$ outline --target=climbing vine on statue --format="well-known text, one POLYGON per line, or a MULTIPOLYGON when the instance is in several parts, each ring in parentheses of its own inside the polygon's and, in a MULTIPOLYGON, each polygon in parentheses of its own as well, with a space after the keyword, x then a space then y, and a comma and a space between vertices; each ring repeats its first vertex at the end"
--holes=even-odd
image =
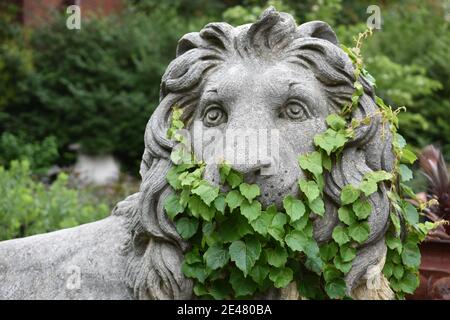
POLYGON ((225 162, 219 166, 221 188, 203 179, 206 164, 195 159, 185 138, 179 131, 184 128, 181 109, 174 107, 168 137, 179 144, 172 150, 171 159, 174 164, 167 174, 167 179, 174 191, 165 202, 165 210, 182 238, 190 243, 190 250, 186 253, 182 268, 183 273, 194 280, 194 292, 197 297, 220 299, 247 298, 264 294, 270 288, 285 288, 294 281, 301 296, 312 299, 346 299, 346 284, 343 277, 350 271, 356 252, 356 248, 367 240, 370 234, 368 219, 373 209, 368 197, 377 191, 382 181, 390 186, 389 197, 391 202, 390 225, 386 237, 388 251, 383 271, 399 299, 406 293, 412 293, 418 285, 418 270, 420 259, 418 244, 435 225, 428 222, 419 224, 419 212, 425 205, 418 209, 405 200, 405 196, 415 198, 414 193, 404 184, 413 176, 407 165, 414 162, 415 156, 407 147, 403 138, 397 132, 398 124, 397 115, 399 110, 394 110, 377 97, 379 111, 360 120, 348 119, 353 107, 357 106, 363 93, 360 74, 373 85, 375 81, 364 68, 360 50, 363 41, 371 31, 359 35, 355 48, 343 48, 355 65, 355 90, 350 103, 343 106, 341 114, 331 114, 326 118, 327 130, 314 137, 315 151, 298 157, 299 170, 305 171, 306 178, 298 181, 300 195, 287 195, 283 201, 283 210, 278 210, 274 204, 264 209, 257 198, 260 194, 259 185, 245 183, 242 175, 225 162), (338 210, 339 223, 332 232, 332 238, 328 243, 319 244, 314 240, 312 218, 325 215, 324 194, 324 176, 339 158, 346 143, 353 138, 358 127, 371 122, 374 116, 381 116, 383 126, 393 134, 393 148, 396 158, 393 172, 379 171, 367 173, 359 184, 344 186, 340 195, 341 206, 338 210))

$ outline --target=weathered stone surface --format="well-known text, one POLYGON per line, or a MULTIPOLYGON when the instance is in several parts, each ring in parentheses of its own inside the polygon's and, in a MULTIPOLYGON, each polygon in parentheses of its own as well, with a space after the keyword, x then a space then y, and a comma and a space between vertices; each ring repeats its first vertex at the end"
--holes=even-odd
MULTIPOLYGON (((188 245, 179 235, 163 209, 164 200, 173 192, 166 181, 166 173, 172 165, 169 156, 175 144, 167 138, 170 116, 174 105, 184 109, 184 119, 193 138, 194 152, 200 157, 207 155, 211 160, 229 159, 227 151, 211 136, 225 136, 229 132, 252 129, 278 132, 279 143, 267 153, 257 153, 256 161, 232 162, 235 169, 243 173, 246 181, 260 185, 263 194, 258 198, 264 206, 274 202, 279 205, 287 194, 298 192, 297 180, 305 174, 298 169, 297 156, 314 150, 313 137, 326 128, 325 119, 328 114, 338 112, 351 97, 354 79, 352 63, 338 45, 335 34, 325 22, 315 21, 297 26, 291 16, 270 8, 263 13, 258 22, 235 28, 225 23, 210 23, 199 32, 186 34, 179 42, 176 57, 168 67, 162 79, 160 101, 148 124, 145 135, 145 149, 141 166, 142 185, 139 192, 118 204, 112 217, 96 223, 54 233, 0 243, 0 298, 100 298, 179 299, 192 297, 192 282, 181 273, 181 264, 188 245), (72 265, 80 266, 82 275, 86 273, 79 292, 67 292, 67 268, 72 265), (195 127, 202 129, 202 135, 195 135, 195 127)), ((317 217, 314 222, 314 236, 319 243, 329 241, 334 227, 338 224, 337 211, 343 186, 360 182, 365 173, 378 170, 391 170, 393 162, 389 131, 382 136, 379 116, 374 116, 370 124, 361 126, 343 151, 342 158, 325 177, 325 199, 326 212, 323 218, 317 217)), ((374 209, 369 219, 370 238, 359 247, 352 269, 346 276, 348 294, 366 282, 385 283, 373 279, 380 276, 386 250, 383 240, 388 221, 389 205, 385 188, 382 183, 380 190, 368 198, 374 209)), ((357 120, 377 111, 372 87, 362 78, 364 93, 352 115, 357 120)), ((236 154, 250 156, 257 143, 250 143, 250 147, 234 144, 230 146, 236 154)), ((217 165, 207 161, 205 178, 217 184, 217 165)), ((382 294, 368 292, 363 287, 364 297, 389 297, 389 288, 382 294)), ((268 298, 283 297, 284 293, 271 292, 268 298)))
POLYGON ((131 296, 124 282, 125 261, 120 249, 126 236, 123 218, 112 216, 103 220, 78 227, 4 242, 0 243, 0 299, 130 299, 131 296))

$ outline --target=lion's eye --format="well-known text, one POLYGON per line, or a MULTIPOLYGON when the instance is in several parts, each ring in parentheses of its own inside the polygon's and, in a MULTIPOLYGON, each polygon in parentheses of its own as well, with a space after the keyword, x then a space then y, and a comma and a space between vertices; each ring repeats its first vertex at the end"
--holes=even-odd
POLYGON ((217 126, 227 121, 226 117, 227 118, 226 114, 220 107, 216 106, 215 106, 208 109, 203 118, 203 122, 205 126, 210 126, 208 127, 217 126))
POLYGON ((306 109, 300 102, 296 101, 289 101, 284 107, 280 115, 282 117, 291 119, 296 120, 301 120, 301 121, 305 120, 309 118, 309 115, 306 109))

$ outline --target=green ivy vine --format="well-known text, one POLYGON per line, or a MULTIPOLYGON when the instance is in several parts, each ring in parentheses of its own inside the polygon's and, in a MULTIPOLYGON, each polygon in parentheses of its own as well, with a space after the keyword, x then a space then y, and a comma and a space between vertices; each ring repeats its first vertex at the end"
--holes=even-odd
POLYGON ((242 175, 225 162, 219 166, 220 183, 231 190, 225 193, 202 178, 206 164, 196 160, 190 152, 186 140, 178 131, 184 128, 181 109, 174 107, 168 137, 180 144, 172 152, 171 159, 174 164, 167 174, 167 180, 175 192, 165 202, 165 210, 181 237, 189 242, 191 246, 185 257, 182 267, 183 274, 194 280, 194 292, 197 297, 219 299, 248 298, 267 292, 271 287, 284 288, 295 280, 300 296, 311 299, 338 299, 347 298, 344 277, 349 271, 356 254, 356 247, 368 239, 370 232, 368 220, 372 207, 367 198, 378 190, 378 182, 390 181, 389 198, 392 204, 391 221, 386 237, 388 251, 383 271, 399 299, 413 292, 418 285, 418 268, 421 260, 418 245, 435 225, 429 222, 419 223, 419 210, 405 200, 405 196, 415 198, 414 192, 404 183, 413 177, 407 164, 412 164, 416 159, 415 155, 409 150, 403 137, 397 133, 399 109, 394 110, 377 97, 376 102, 379 107, 377 114, 382 115, 383 123, 392 133, 395 164, 392 172, 380 171, 367 173, 358 185, 346 185, 340 194, 341 206, 338 210, 339 223, 332 232, 332 240, 320 246, 313 238, 313 227, 311 217, 325 215, 323 196, 324 173, 331 170, 332 162, 337 160, 346 143, 353 137, 358 125, 370 123, 372 115, 359 121, 348 119, 353 107, 357 106, 364 90, 359 80, 361 74, 374 85, 375 81, 363 67, 361 52, 362 41, 371 34, 371 30, 359 35, 354 48, 343 48, 355 65, 355 89, 350 103, 343 106, 341 114, 331 114, 326 119, 328 130, 314 137, 315 151, 298 157, 298 165, 308 177, 298 181, 301 196, 287 195, 283 201, 283 210, 278 210, 274 205, 264 208, 256 199, 261 193, 258 185, 245 183, 242 175))

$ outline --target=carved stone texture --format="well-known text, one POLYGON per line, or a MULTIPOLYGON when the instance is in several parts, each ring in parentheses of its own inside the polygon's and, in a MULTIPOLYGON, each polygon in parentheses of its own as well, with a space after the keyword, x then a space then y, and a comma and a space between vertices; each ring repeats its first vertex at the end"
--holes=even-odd
MULTIPOLYGON (((216 142, 208 140, 213 132, 223 134, 243 129, 275 130, 280 138, 277 150, 253 163, 235 163, 234 168, 243 173, 246 181, 260 185, 261 195, 258 200, 264 205, 272 203, 279 205, 286 195, 298 192, 297 180, 304 176, 297 164, 297 156, 314 150, 313 137, 326 129, 325 118, 331 113, 338 113, 352 95, 354 78, 352 62, 340 47, 332 29, 325 22, 313 21, 297 26, 292 16, 269 7, 256 23, 235 27, 222 23, 209 23, 201 31, 187 34, 180 39, 175 58, 168 67, 162 79, 159 105, 149 120, 145 134, 145 148, 140 171, 142 178, 141 190, 117 205, 112 216, 102 221, 70 229, 23 239, 8 241, 0 244, 0 298, 19 299, 27 298, 110 299, 116 298, 155 299, 173 299, 192 298, 192 281, 184 276, 180 267, 188 245, 179 235, 163 209, 164 200, 173 192, 164 178, 172 164, 169 157, 174 144, 166 135, 173 106, 184 109, 183 116, 189 131, 199 125, 203 133, 200 137, 193 135, 194 153, 199 153, 195 146, 202 145, 204 154, 217 158, 226 156, 216 142), (78 266, 81 274, 81 285, 76 290, 76 281, 68 280, 74 273, 70 266, 78 266)), ((325 178, 326 216, 314 219, 314 236, 321 244, 331 239, 332 230, 338 223, 337 210, 343 185, 360 183, 365 173, 380 170, 392 170, 394 160, 391 148, 391 137, 387 129, 382 132, 380 115, 374 115, 371 123, 358 127, 354 139, 348 143, 339 161, 325 178)), ((357 248, 357 256, 346 279, 348 293, 355 297, 384 298, 392 296, 389 288, 365 287, 366 283, 387 283, 373 278, 380 277, 386 251, 384 236, 388 224, 389 204, 385 187, 381 182, 379 191, 368 197, 374 212, 369 216, 370 234, 368 240, 357 248), (365 292, 360 296, 352 292, 358 287, 358 292, 365 292)), ((373 88, 362 78, 364 93, 352 114, 353 119, 361 119, 376 112, 373 88)), ((214 183, 217 176, 217 165, 207 164, 205 178, 214 183)), ((252 149, 232 144, 237 154, 248 154, 252 149)), ((282 298, 284 294, 276 291, 266 298, 282 298)))

